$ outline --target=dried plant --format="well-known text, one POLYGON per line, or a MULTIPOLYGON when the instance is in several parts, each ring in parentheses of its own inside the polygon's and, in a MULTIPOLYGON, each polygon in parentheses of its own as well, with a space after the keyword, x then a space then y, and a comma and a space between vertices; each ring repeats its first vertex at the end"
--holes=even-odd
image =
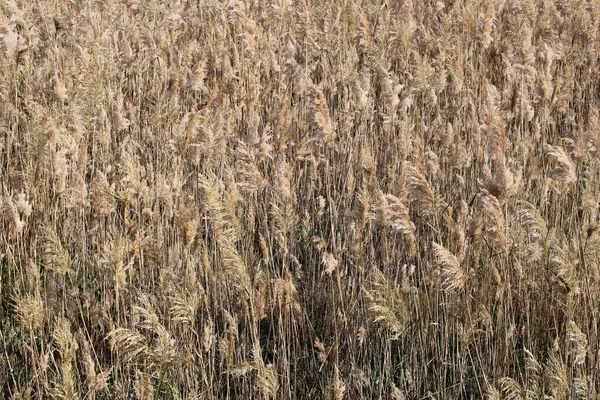
POLYGON ((385 276, 379 271, 373 269, 372 276, 372 289, 363 289, 364 293, 369 305, 368 309, 373 322, 382 324, 392 332, 392 339, 398 339, 405 333, 408 314, 408 308, 404 297, 399 289, 389 282, 385 276))
POLYGON ((416 167, 407 164, 407 193, 410 200, 416 204, 416 207, 419 212, 425 215, 432 215, 437 212, 439 204, 436 194, 430 184, 423 175, 416 167))
POLYGON ((441 267, 441 273, 442 285, 446 291, 464 291, 465 287, 466 287, 468 275, 463 269, 459 259, 443 246, 433 242, 433 247, 436 257, 438 265, 441 267))
POLYGON ((576 166, 570 157, 562 147, 553 146, 548 144, 546 147, 546 151, 549 158, 556 163, 556 167, 551 170, 549 175, 554 179, 569 184, 575 183, 577 179, 576 166))
POLYGON ((312 86, 310 90, 310 120, 318 136, 323 142, 328 143, 333 139, 335 134, 330 117, 329 110, 326 99, 321 89, 316 86, 312 86))
POLYGON ((45 310, 43 302, 39 293, 35 295, 18 296, 18 297, 14 299, 16 313, 21 325, 31 332, 42 328, 45 324, 45 310))
POLYGON ((0 0, 0 391, 6 398, 126 398, 197 399, 244 398, 547 399, 599 397, 598 329, 600 293, 600 116, 598 71, 600 67, 598 1, 334 1, 102 1, 0 0))

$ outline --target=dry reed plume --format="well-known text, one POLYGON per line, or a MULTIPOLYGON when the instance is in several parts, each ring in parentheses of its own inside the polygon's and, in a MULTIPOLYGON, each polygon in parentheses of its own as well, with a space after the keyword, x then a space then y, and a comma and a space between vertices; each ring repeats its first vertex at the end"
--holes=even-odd
POLYGON ((264 1, 0 0, 0 397, 10 399, 236 399, 241 398, 322 399, 594 399, 600 397, 600 102, 600 1, 408 0, 264 1))

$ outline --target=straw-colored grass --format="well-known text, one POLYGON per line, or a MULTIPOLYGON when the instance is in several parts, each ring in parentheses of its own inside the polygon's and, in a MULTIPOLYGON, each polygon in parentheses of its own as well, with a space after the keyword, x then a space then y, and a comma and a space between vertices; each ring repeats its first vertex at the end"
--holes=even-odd
POLYGON ((10 399, 260 399, 594 399, 600 397, 600 79, 600 1, 410 0, 263 1, 171 0, 0 0, 0 397, 10 399))

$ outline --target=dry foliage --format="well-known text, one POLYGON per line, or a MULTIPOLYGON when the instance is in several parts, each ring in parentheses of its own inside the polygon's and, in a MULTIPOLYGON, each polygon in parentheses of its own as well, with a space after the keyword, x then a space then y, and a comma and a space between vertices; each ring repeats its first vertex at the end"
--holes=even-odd
POLYGON ((190 399, 299 398, 489 399, 598 398, 600 394, 600 178, 600 80, 600 1, 590 1, 256 0, 104 0, 98 1, 0 0, 0 397, 9 399, 84 398, 190 399))

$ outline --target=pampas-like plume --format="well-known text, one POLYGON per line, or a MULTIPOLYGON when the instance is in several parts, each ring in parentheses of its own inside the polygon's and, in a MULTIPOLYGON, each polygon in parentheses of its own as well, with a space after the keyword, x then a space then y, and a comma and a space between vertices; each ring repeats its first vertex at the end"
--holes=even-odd
POLYGON ((381 66, 378 71, 380 80, 381 92, 390 117, 394 115, 397 107, 400 102, 399 94, 403 87, 402 85, 395 85, 390 75, 386 69, 381 66))
POLYGON ((342 400, 344 397, 345 392, 346 394, 346 385, 340 375, 339 368, 338 370, 337 364, 334 368, 334 375, 333 388, 334 396, 335 400, 342 400))
POLYGON ((567 366, 561 357, 557 347, 557 343, 555 343, 553 348, 551 349, 549 358, 545 373, 548 385, 548 388, 553 398, 557 399, 562 398, 567 398, 567 394, 569 389, 569 374, 567 368, 567 366))
POLYGON ((1 394, 14 398, 187 398, 191 400, 225 398, 457 398, 524 399, 585 397, 599 399, 596 324, 598 319, 600 232, 600 115, 598 93, 600 1, 308 0, 149 1, 135 0, 55 1, 0 0, 0 368, 1 394), (71 339, 80 345, 73 360, 65 365, 51 334, 60 315, 71 321, 71 339), (554 337, 563 348, 547 348, 554 337))
POLYGON ((18 48, 18 41, 19 37, 12 28, 10 24, 3 23, 0 27, 0 51, 10 56, 10 57, 14 57, 18 48))
POLYGON ((264 395, 268 398, 276 398, 277 393, 279 389, 279 384, 278 375, 275 368, 272 364, 264 366, 258 370, 258 380, 257 384, 264 395))
POLYGON ((256 385, 266 398, 275 398, 279 389, 279 381, 277 373, 273 365, 271 364, 265 365, 263 359, 260 345, 257 343, 253 345, 253 365, 257 372, 257 378, 256 385))
POLYGON ((545 220, 537 208, 533 205, 525 201, 519 201, 519 205, 525 206, 517 210, 518 221, 526 228, 529 236, 530 242, 528 249, 530 253, 529 261, 535 261, 541 259, 543 248, 548 246, 549 231, 545 220))
POLYGON ((511 197, 517 193, 520 182, 513 172, 507 167, 506 157, 506 153, 508 149, 508 140, 500 110, 500 96, 497 89, 494 85, 488 84, 486 88, 487 90, 487 103, 485 109, 485 114, 486 122, 484 126, 488 135, 488 146, 493 172, 486 166, 484 166, 484 186, 489 192, 501 201, 511 197))
POLYGON ((44 326, 46 314, 44 304, 39 293, 33 295, 17 296, 14 300, 14 306, 19 320, 22 326, 26 328, 30 332, 38 329, 44 326))
POLYGON ((570 184, 575 183, 577 179, 576 168, 575 164, 567 153, 564 148, 547 144, 545 147, 546 152, 549 158, 556 163, 556 167, 550 171, 550 177, 558 181, 570 184))
POLYGON ((509 377, 504 377, 499 380, 500 387, 504 396, 503 398, 509 400, 519 400, 523 399, 523 395, 525 391, 523 387, 517 382, 513 379, 509 377))
POLYGON ((468 276, 466 272, 464 271, 458 258, 447 249, 441 245, 433 242, 433 247, 437 263, 441 268, 441 272, 442 286, 445 291, 454 291, 463 292, 466 286, 468 276))
POLYGON ((579 294, 580 292, 579 280, 577 278, 577 271, 575 268, 574 261, 577 260, 578 254, 573 249, 568 247, 554 246, 553 249, 555 252, 550 259, 549 266, 558 287, 562 291, 574 295, 579 294))
POLYGON ((78 349, 78 345, 72 334, 70 322, 65 317, 61 317, 56 321, 53 338, 60 355, 60 366, 61 380, 56 387, 58 397, 65 399, 73 399, 79 397, 76 391, 77 377, 77 372, 74 368, 74 363, 76 360, 76 353, 78 349))
POLYGON ((409 257, 413 257, 415 254, 415 246, 416 242, 415 231, 415 225, 411 220, 407 209, 400 199, 391 194, 383 194, 380 190, 377 207, 378 217, 379 223, 383 226, 390 227, 395 231, 400 232, 405 238, 409 257))
POLYGON ((248 272, 248 269, 244 261, 235 248, 231 243, 223 242, 220 244, 220 248, 222 255, 223 265, 225 270, 226 276, 229 277, 241 293, 247 294, 250 287, 250 276, 248 272))
POLYGON ((239 378, 245 376, 249 373, 255 370, 255 368, 252 364, 248 362, 243 362, 245 363, 238 364, 229 369, 229 374, 230 374, 235 378, 239 378))
POLYGON ((391 395, 394 400, 406 400, 406 398, 402 391, 392 383, 392 390, 391 395))
POLYGON ((207 90, 204 82, 206 78, 206 60, 202 59, 196 64, 188 79, 186 83, 186 88, 192 91, 199 92, 203 92, 207 90))
POLYGON ((197 233, 199 220, 199 215, 195 209, 194 205, 184 204, 181 209, 178 213, 179 224, 181 231, 183 235, 183 243, 185 248, 189 248, 194 241, 197 233))
POLYGON ((292 312, 296 315, 301 315, 302 309, 299 301, 298 292, 293 280, 291 274, 286 274, 285 278, 280 278, 274 281, 273 286, 273 300, 280 310, 285 313, 292 312))
POLYGON ((96 363, 92 355, 92 349, 88 340, 84 339, 83 341, 84 363, 86 374, 86 383, 89 390, 86 395, 88 397, 92 400, 95 400, 96 396, 96 392, 104 390, 108 388, 108 381, 111 375, 111 369, 101 370, 98 374, 96 371, 96 363))
POLYGON ((62 276, 73 273, 71 257, 67 249, 64 248, 62 243, 56 232, 50 228, 46 229, 44 248, 44 262, 46 266, 57 273, 62 276))
POLYGON ((112 118, 114 125, 115 129, 119 132, 126 130, 132 123, 125 117, 124 108, 124 100, 123 95, 119 89, 116 95, 113 105, 113 109, 112 118))
POLYGON ((335 134, 330 117, 329 110, 326 99, 321 89, 317 85, 312 85, 309 92, 310 104, 310 109, 309 118, 311 125, 317 133, 319 139, 326 144, 330 143, 334 139, 335 134))
POLYGON ((110 341, 111 347, 116 354, 123 362, 127 363, 144 360, 148 357, 149 352, 149 348, 147 340, 145 336, 135 330, 124 328, 118 328, 111 331, 107 337, 110 341))
POLYGON ((324 345, 321 340, 317 337, 314 342, 314 346, 318 353, 318 358, 322 365, 321 366, 325 365, 327 363, 328 353, 324 345))
POLYGON ((175 340, 161 322, 149 300, 145 295, 139 295, 140 305, 133 308, 135 313, 140 319, 138 326, 143 329, 154 335, 154 339, 149 352, 151 361, 155 364, 161 367, 173 366, 179 361, 178 354, 175 345, 175 340))
POLYGON ((588 348, 588 342, 587 337, 580 329, 574 321, 570 320, 567 326, 567 338, 572 344, 573 366, 582 366, 585 362, 587 356, 588 348))
POLYGON ((500 393, 493 385, 489 384, 486 390, 486 394, 485 397, 487 400, 501 400, 501 396, 500 393))
POLYGON ((439 203, 434 191, 429 183, 418 169, 411 165, 405 163, 405 167, 407 172, 407 194, 410 201, 416 203, 418 211, 423 214, 430 216, 434 214, 437 210, 439 203))
POLYGON ((325 267, 323 274, 330 275, 336 270, 339 264, 339 263, 332 254, 328 252, 324 252, 323 256, 322 261, 325 267))
POLYGON ((375 268, 371 271, 371 289, 367 289, 363 287, 363 292, 368 303, 372 321, 376 323, 380 323, 390 330, 392 334, 391 339, 399 339, 405 332, 409 316, 409 310, 401 291, 396 285, 389 281, 382 272, 375 268))
POLYGON ((208 213, 214 229, 221 254, 224 268, 227 277, 231 279, 235 285, 243 293, 247 295, 250 283, 250 278, 247 267, 244 260, 237 251, 236 244, 240 237, 240 222, 235 214, 235 209, 239 194, 235 192, 235 188, 231 187, 226 194, 226 199, 222 198, 224 189, 222 181, 218 180, 214 175, 200 179, 200 184, 204 191, 208 213))
POLYGON ((486 7, 484 14, 482 24, 482 32, 480 36, 483 49, 488 49, 493 42, 493 38, 492 34, 496 24, 495 17, 494 15, 495 11, 493 6, 493 2, 486 7))
POLYGON ((542 367, 535 357, 533 353, 526 349, 524 349, 525 355, 525 362, 527 373, 527 390, 533 393, 537 393, 541 381, 542 367))
POLYGON ((491 172, 487 166, 484 166, 483 170, 484 182, 482 186, 491 194, 502 202, 516 195, 518 191, 521 182, 520 178, 515 177, 515 175, 506 165, 503 154, 500 160, 494 162, 494 172, 491 172))
POLYGON ((142 147, 134 139, 128 139, 122 146, 119 167, 121 174, 119 195, 126 201, 132 201, 137 198, 142 198, 147 197, 146 172, 144 168, 140 165, 140 161, 137 153, 142 147))
POLYGON ((175 346, 175 341, 165 327, 160 321, 155 311, 148 298, 143 294, 139 296, 140 305, 134 307, 133 309, 139 321, 137 327, 153 335, 152 346, 148 340, 138 329, 118 328, 111 331, 107 337, 110 341, 112 350, 126 363, 142 361, 146 361, 163 368, 175 365, 179 361, 179 356, 175 346))
POLYGON ((505 220, 500 201, 494 196, 482 189, 482 193, 479 197, 479 209, 480 214, 475 218, 481 218, 480 233, 484 235, 489 240, 488 244, 493 244, 502 249, 506 248, 507 240, 505 230, 505 220))
POLYGON ((206 177, 201 177, 199 181, 200 186, 203 190, 205 195, 205 203, 218 240, 223 240, 233 242, 237 236, 235 225, 230 224, 229 218, 223 198, 223 193, 225 190, 224 185, 222 180, 212 174, 206 177))
POLYGON ((31 214, 33 210, 32 204, 30 202, 26 194, 21 193, 16 195, 15 194, 13 203, 20 215, 20 220, 26 220, 31 214))
POLYGON ((223 337, 219 342, 219 351, 222 359, 226 364, 229 369, 233 362, 233 358, 234 354, 236 341, 237 341, 239 336, 238 327, 238 321, 235 315, 233 315, 226 310, 223 310, 224 315, 224 319, 226 322, 226 330, 223 337))
POLYGON ((9 232, 11 237, 15 237, 22 232, 25 226, 25 222, 21 212, 19 210, 12 198, 6 197, 0 197, 0 218, 8 222, 9 227, 9 232))
POLYGON ((108 273, 107 275, 113 277, 115 296, 116 307, 119 309, 121 299, 127 290, 127 280, 128 272, 131 268, 135 258, 131 258, 128 262, 126 258, 126 251, 123 238, 120 238, 107 241, 104 246, 102 254, 100 256, 100 265, 103 266, 108 273))
MULTIPOLYGON (((94 208, 94 211, 101 215, 108 215, 115 210, 116 205, 115 188, 115 183, 110 184, 105 173, 99 170, 98 170, 95 177, 92 182, 91 189, 91 202, 94 208)), ((109 174, 113 168, 109 167, 107 171, 109 174)))
POLYGON ((196 319, 196 315, 200 302, 201 295, 197 294, 192 295, 186 292, 184 289, 177 286, 171 280, 169 283, 170 300, 171 302, 170 313, 175 321, 179 321, 194 326, 196 319))
POLYGON ((353 103, 358 110, 364 110, 368 107, 371 100, 369 96, 370 84, 370 73, 367 69, 363 69, 358 77, 354 80, 354 84, 352 86, 353 103))
POLYGON ((261 190, 269 184, 263 175, 257 163, 257 158, 255 150, 248 148, 246 144, 240 141, 238 151, 240 160, 236 166, 237 171, 240 181, 239 183, 240 189, 250 192, 256 192, 261 190))

